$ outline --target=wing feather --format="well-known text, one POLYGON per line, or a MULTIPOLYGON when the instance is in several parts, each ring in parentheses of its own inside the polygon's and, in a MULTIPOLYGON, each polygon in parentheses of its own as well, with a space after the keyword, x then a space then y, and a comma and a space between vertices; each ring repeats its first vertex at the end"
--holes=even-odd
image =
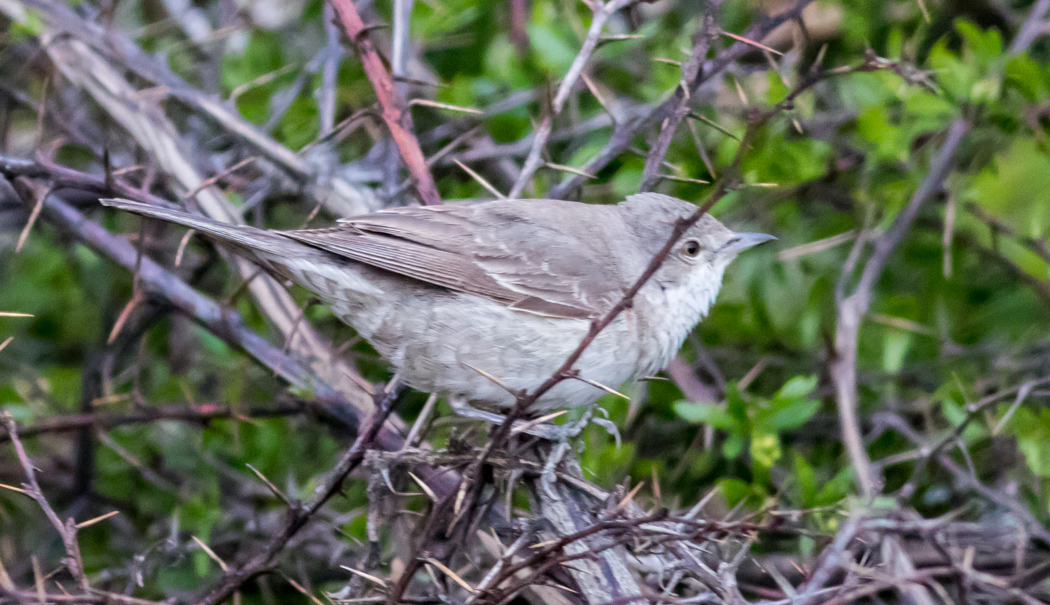
POLYGON ((620 296, 626 286, 610 259, 602 233, 588 233, 593 227, 596 208, 579 203, 548 200, 516 200, 463 205, 456 204, 392 209, 342 220, 337 228, 282 232, 285 236, 346 258, 431 284, 491 299, 514 309, 550 316, 584 318, 596 316, 620 296), (581 237, 595 245, 581 251, 581 237), (559 212, 551 212, 553 203, 559 212))

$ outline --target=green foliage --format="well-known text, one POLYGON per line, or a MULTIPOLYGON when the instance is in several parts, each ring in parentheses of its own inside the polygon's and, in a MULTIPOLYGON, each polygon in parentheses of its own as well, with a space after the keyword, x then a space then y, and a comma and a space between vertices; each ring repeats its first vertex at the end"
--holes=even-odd
MULTIPOLYGON (((909 503, 925 514, 978 515, 973 495, 934 461, 915 461, 920 447, 952 437, 945 454, 994 489, 1010 484, 1041 522, 1050 517, 1050 423, 1045 384, 1017 402, 1007 396, 974 412, 975 402, 1045 374, 1050 307, 1050 46, 1044 38, 1022 53, 1008 50, 1017 26, 965 3, 928 3, 934 19, 925 21, 917 2, 814 2, 810 44, 777 57, 778 73, 757 50, 700 89, 690 109, 710 121, 687 118, 672 141, 662 174, 709 181, 725 173, 754 114, 784 100, 819 56, 817 68, 842 70, 797 97, 793 107, 751 136, 740 166, 743 184, 716 204, 712 213, 733 229, 773 233, 780 242, 748 252, 731 264, 717 302, 679 356, 720 401, 690 402, 676 384, 661 379, 623 388, 631 402, 609 396, 600 401, 625 437, 620 448, 601 426, 588 426, 578 458, 587 478, 606 488, 658 479, 664 504, 690 502, 716 489, 711 510, 781 507, 819 511, 803 521, 815 530, 835 530, 857 491, 854 469, 843 447, 828 369, 836 326, 836 288, 859 230, 885 231, 923 181, 952 121, 964 117, 971 126, 944 185, 889 257, 860 330, 857 371, 859 404, 870 456, 880 462, 887 493, 914 479, 918 487, 909 503), (896 417, 923 439, 916 444, 884 420, 896 417), (846 73, 876 55, 884 68, 846 73)), ((0 407, 24 426, 92 409, 119 416, 154 407, 227 404, 245 408, 271 406, 288 394, 312 398, 310 386, 293 389, 208 331, 165 309, 127 343, 106 343, 134 288, 131 276, 47 226, 41 219, 20 254, 13 253, 13 237, 0 232, 0 311, 32 313, 32 318, 0 318, 0 343, 15 337, 0 354, 0 407), (85 402, 85 367, 108 355, 107 384, 85 402)), ((245 418, 190 424, 170 421, 124 425, 107 431, 113 442, 96 445, 88 518, 120 506, 121 525, 100 524, 81 532, 85 561, 92 573, 170 539, 175 546, 149 550, 145 591, 158 597, 195 589, 219 572, 214 561, 190 543, 191 536, 230 548, 231 534, 246 533, 244 507, 276 516, 282 505, 244 464, 249 463, 292 498, 306 498, 345 448, 345 438, 309 414, 287 418, 245 418), (229 489, 231 485, 254 484, 250 494, 229 489)), ((471 129, 432 169, 444 200, 492 197, 449 160, 467 149, 496 149, 492 157, 466 162, 506 193, 558 85, 576 56, 592 19, 586 3, 532 1, 521 32, 512 32, 506 0, 415 2, 410 23, 419 77, 434 85, 409 85, 409 97, 484 109, 519 94, 526 100, 477 117, 416 105, 409 110, 428 158, 471 129)), ((117 13, 114 26, 140 33, 143 48, 295 152, 319 138, 324 3, 313 0, 296 20, 271 30, 238 15, 233 31, 201 44, 190 41, 171 15, 155 18, 147 4, 117 13)), ((699 2, 642 3, 633 25, 617 16, 614 33, 640 37, 601 43, 584 70, 617 116, 613 121, 587 85, 576 85, 542 159, 578 168, 598 156, 639 105, 654 106, 674 94, 699 21, 699 2)), ((171 260, 182 232, 146 230, 147 253, 216 300, 229 301, 240 280, 211 259, 209 248, 192 242, 181 268, 171 260)), ((638 191, 646 157, 661 125, 653 124, 573 195, 588 203, 612 203, 638 191)), ((167 99, 161 105, 194 148, 199 166, 215 171, 251 154, 209 119, 167 99)), ((335 122, 375 107, 375 95, 356 56, 348 52, 338 63, 335 122)), ((54 536, 4 490, 0 494, 0 549, 6 554, 54 536)), ((297 184, 280 179, 249 219, 293 228, 314 210, 297 184)), ((333 526, 349 542, 366 540, 366 483, 355 478, 329 506, 340 514, 333 526)), ((52 461, 60 503, 72 482, 73 432, 27 441, 34 458, 52 461)), ((334 148, 339 160, 363 166, 385 126, 371 114, 334 148)), ((35 109, 12 109, 7 146, 20 150, 36 137, 35 109)), ((436 450, 477 438, 481 432, 441 419, 427 436, 436 450)), ((367 345, 355 342, 345 353, 370 381, 388 377, 388 367, 367 345)), ((103 174, 91 144, 61 144, 54 161, 103 174)), ((726 2, 718 23, 727 32, 748 32, 757 10, 748 2, 726 2)), ((4 67, 4 83, 34 101, 46 87, 31 69, 4 67)), ((254 330, 281 345, 281 337, 242 292, 232 304, 254 330)), ((355 337, 327 311, 311 308, 304 316, 339 344, 355 337)), ((32 41, 43 23, 32 14, 10 26, 0 50, 32 41)), ((712 186, 667 179, 655 190, 700 203, 712 186)), ((804 534, 770 547, 812 555, 824 542, 804 534)), ((139 223, 91 211, 91 217, 133 240, 139 223)), ((546 167, 536 175, 537 196, 568 176, 546 167)), ((220 183, 238 201, 246 199, 244 181, 223 178, 220 183)), ((391 2, 379 1, 371 23, 390 23, 391 2)), ((183 195, 158 175, 153 190, 172 199, 183 195)), ((409 423, 422 405, 418 394, 398 411, 409 423)), ((196 2, 211 21, 225 14, 216 2, 196 2)), ((382 55, 389 58, 389 32, 373 30, 382 55)), ((68 136, 56 126, 44 129, 45 141, 68 136)), ((409 499, 412 514, 426 509, 426 497, 409 499)), ((310 224, 319 227, 336 219, 324 210, 310 224)), ((94 119, 117 137, 122 125, 94 119)), ((526 510, 531 503, 519 492, 511 503, 526 510)), ((49 103, 81 98, 49 92, 49 103)), ((719 37, 709 56, 732 43, 719 37)))
POLYGON ((739 458, 747 450, 754 465, 753 472, 763 476, 782 457, 781 434, 799 428, 820 409, 820 402, 809 398, 818 384, 815 376, 804 377, 798 376, 788 381, 768 400, 755 398, 745 399, 736 387, 731 386, 726 392, 726 404, 678 402, 674 404, 675 411, 684 420, 694 423, 704 423, 727 433, 722 449, 723 455, 729 459, 739 458))

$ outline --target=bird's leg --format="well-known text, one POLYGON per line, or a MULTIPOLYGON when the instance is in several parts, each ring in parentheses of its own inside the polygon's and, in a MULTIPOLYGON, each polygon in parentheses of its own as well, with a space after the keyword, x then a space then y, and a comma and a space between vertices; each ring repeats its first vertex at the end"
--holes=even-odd
POLYGON ((557 498, 557 494, 554 488, 557 480, 556 470, 558 465, 564 457, 565 453, 569 451, 570 447, 567 439, 562 439, 560 442, 553 446, 545 463, 540 479, 540 483, 542 487, 550 497, 557 498))
POLYGON ((621 437, 617 427, 611 420, 606 409, 599 406, 596 403, 592 405, 599 410, 604 418, 594 418, 593 422, 606 429, 607 432, 614 437, 616 448, 619 449, 621 445, 621 437))
MULTIPOLYGON (((547 424, 538 424, 525 421, 515 421, 512 431, 517 434, 523 432, 534 436, 553 441, 564 441, 570 436, 575 436, 571 433, 572 427, 565 427, 547 424)), ((467 418, 484 421, 494 425, 499 425, 506 421, 506 416, 478 409, 470 405, 463 396, 449 396, 448 401, 450 406, 457 415, 467 418)))

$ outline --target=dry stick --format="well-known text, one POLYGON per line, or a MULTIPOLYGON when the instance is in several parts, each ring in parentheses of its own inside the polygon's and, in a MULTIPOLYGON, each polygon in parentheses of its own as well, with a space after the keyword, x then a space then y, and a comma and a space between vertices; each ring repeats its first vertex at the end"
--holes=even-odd
MULTIPOLYGON (((368 209, 367 200, 374 198, 374 192, 368 187, 345 179, 337 175, 331 178, 324 176, 320 163, 311 162, 274 140, 219 99, 195 89, 171 71, 165 63, 145 53, 128 35, 116 28, 104 28, 93 22, 82 19, 65 4, 51 0, 17 0, 0 5, 0 9, 17 20, 33 12, 45 23, 44 34, 58 32, 58 36, 71 36, 146 80, 155 83, 157 87, 195 111, 209 118, 253 150, 263 155, 275 166, 297 181, 306 184, 306 194, 316 201, 321 201, 332 211, 343 216, 349 216, 368 209), (23 6, 33 11, 18 10, 23 6)), ((125 97, 133 100, 137 93, 131 93, 125 97)))
POLYGON ((1033 6, 1028 17, 1022 25, 1008 49, 1011 55, 1019 54, 1026 51, 1029 46, 1041 35, 1046 35, 1048 28, 1048 23, 1042 19, 1050 9, 1050 0, 1038 0, 1033 6))
MULTIPOLYGON (((596 174, 630 147, 639 132, 661 122, 669 117, 685 93, 679 86, 673 95, 651 110, 647 115, 632 121, 617 124, 609 141, 601 151, 580 169, 587 173, 596 174)), ((719 73, 729 65, 746 54, 756 50, 753 46, 737 41, 711 61, 709 68, 701 71, 696 79, 690 83, 689 95, 694 95, 701 85, 719 73)), ((776 28, 786 22, 798 19, 802 11, 813 0, 798 0, 792 8, 776 16, 765 19, 759 24, 745 33, 746 37, 753 40, 761 40, 776 28)), ((548 194, 551 198, 562 199, 582 184, 585 178, 577 175, 552 187, 548 194)))
POLYGON ((586 38, 580 50, 560 84, 552 103, 551 109, 544 117, 534 136, 530 150, 520 174, 513 185, 508 197, 512 199, 518 198, 538 168, 543 164, 541 156, 552 130, 554 118, 560 114, 567 99, 588 60, 600 41, 602 30, 610 17, 632 0, 611 0, 602 5, 600 0, 594 0, 594 15, 586 38))
POLYGON ((171 95, 200 112, 209 116, 230 132, 261 153, 291 176, 302 181, 312 180, 315 169, 289 149, 269 137, 222 102, 192 87, 168 68, 166 64, 145 53, 131 38, 116 28, 105 28, 96 23, 83 19, 64 3, 47 0, 17 0, 17 4, 30 8, 50 27, 90 45, 96 50, 118 61, 141 77, 162 86, 171 95))
MULTIPOLYGON (((621 542, 613 541, 585 552, 556 556, 564 551, 567 546, 600 533, 622 531, 637 528, 642 525, 664 520, 667 516, 667 509, 661 509, 652 515, 630 519, 609 519, 596 522, 588 527, 572 534, 562 536, 538 549, 530 556, 517 563, 506 566, 491 583, 492 588, 488 590, 504 600, 510 595, 535 582, 537 578, 551 568, 569 561, 584 559, 594 554, 619 546, 621 542), (516 574, 536 565, 530 576, 505 589, 498 588, 502 583, 516 574)), ((631 600, 638 597, 626 597, 631 600)))
POLYGON ((834 541, 820 555, 816 569, 805 584, 800 587, 797 595, 792 601, 792 605, 809 605, 819 597, 819 592, 832 576, 848 559, 846 552, 860 530, 860 524, 861 520, 856 517, 851 517, 839 531, 834 541))
POLYGON ((343 481, 364 459, 366 452, 376 446, 377 438, 392 409, 400 389, 393 382, 375 395, 375 407, 363 423, 356 439, 322 485, 317 488, 315 497, 308 503, 297 503, 287 509, 284 525, 280 532, 272 538, 265 548, 244 564, 229 569, 212 589, 198 601, 198 605, 218 605, 231 596, 246 581, 270 569, 288 542, 341 487, 343 481))
POLYGON ((423 202, 429 206, 441 202, 434 180, 428 169, 417 139, 413 133, 412 120, 404 102, 396 93, 392 79, 370 39, 366 28, 352 0, 329 0, 339 16, 342 24, 362 63, 363 68, 373 87, 382 110, 381 115, 397 145, 423 202))
MULTIPOLYGON (((939 464, 952 475, 961 484, 971 489, 987 500, 1007 510, 1021 520, 1029 534, 1041 541, 1044 546, 1050 546, 1050 533, 1025 505, 1002 490, 988 487, 975 476, 961 467, 946 453, 942 452, 936 457, 939 464)), ((906 439, 921 450, 930 447, 925 438, 912 428, 909 423, 899 416, 884 412, 877 415, 876 421, 897 431, 906 439)))
POLYGON ((15 421, 8 412, 1 412, 0 417, 0 422, 6 430, 14 446, 20 463, 28 481, 26 493, 35 500, 61 537, 67 555, 63 562, 79 585, 82 592, 89 592, 91 588, 84 569, 76 536, 76 528, 73 519, 63 522, 48 502, 43 493, 37 480, 35 470, 18 435, 15 421))
MULTIPOLYGON (((151 156, 159 167, 183 189, 192 191, 204 180, 195 167, 171 120, 157 107, 131 101, 139 95, 124 76, 89 46, 74 38, 57 36, 44 46, 49 57, 69 80, 92 96, 151 156)), ((372 399, 359 389, 353 377, 357 372, 344 361, 335 357, 329 344, 310 326, 299 327, 297 351, 311 360, 315 373, 326 376, 328 381, 344 392, 343 399, 368 411, 372 399)), ((285 334, 292 329, 297 306, 288 292, 275 279, 266 276, 251 281, 248 287, 261 311, 285 334)), ((206 187, 197 194, 196 201, 203 213, 215 219, 226 222, 238 222, 238 212, 224 195, 214 187, 206 187)), ((226 258, 242 277, 248 276, 254 269, 248 261, 238 256, 226 254, 226 258)), ((5 4, 0 4, 0 10, 8 10, 5 4)))
MULTIPOLYGON (((910 498, 915 492, 918 479, 931 459, 938 457, 948 445, 959 440, 968 426, 989 406, 997 403, 1005 397, 1013 394, 1017 395, 1014 405, 1011 409, 1016 409, 1028 396, 1033 388, 1050 383, 1050 375, 1028 381, 1019 386, 1004 390, 985 397, 977 402, 966 405, 966 416, 948 434, 931 446, 924 446, 920 452, 921 456, 915 464, 911 477, 900 489, 900 498, 905 499, 910 498)), ((1009 418, 1010 412, 999 421, 1000 425, 1009 418)), ((993 430, 992 435, 996 434, 998 430, 993 430)))
MULTIPOLYGON (((871 463, 862 440, 857 411, 857 347, 860 323, 869 308, 875 283, 881 274, 890 254, 903 238, 923 205, 940 189, 949 172, 954 155, 971 124, 960 117, 949 127, 946 139, 931 163, 930 171, 916 190, 905 209, 901 211, 887 230, 874 241, 872 254, 862 272, 859 282, 851 294, 845 295, 846 283, 852 273, 849 261, 840 278, 836 293, 837 311, 834 353, 830 368, 830 372, 838 405, 843 439, 857 475, 858 484, 865 499, 870 499, 877 491, 871 469, 871 463)), ((862 246, 865 238, 858 238, 857 245, 862 246)))
POLYGON ((691 85, 699 75, 708 51, 715 26, 715 15, 722 0, 713 0, 709 5, 701 18, 702 24, 694 39, 694 46, 690 58, 682 67, 682 75, 678 90, 682 95, 676 95, 678 101, 671 115, 662 122, 659 136, 647 155, 640 187, 640 191, 648 191, 660 180, 659 169, 666 156, 677 129, 681 122, 690 112, 691 96, 689 92, 691 85))
MULTIPOLYGON (((844 296, 846 284, 865 238, 860 237, 845 266, 836 289, 836 323, 835 346, 829 371, 835 392, 843 438, 851 459, 863 497, 869 501, 880 489, 875 483, 870 460, 862 440, 858 414, 857 371, 857 352, 860 322, 869 309, 875 283, 880 275, 890 254, 904 237, 924 203, 939 191, 950 170, 954 155, 971 124, 963 118, 959 118, 950 125, 944 144, 932 161, 930 170, 905 207, 886 231, 873 241, 873 251, 864 268, 857 286, 849 296, 844 296)), ((914 573, 914 564, 906 554, 898 537, 886 538, 887 556, 897 579, 914 573)), ((929 593, 922 585, 900 584, 906 598, 921 605, 925 605, 933 602, 929 593)))
MULTIPOLYGON (((243 417, 254 418, 282 417, 303 414, 307 408, 307 402, 301 401, 296 403, 271 406, 257 406, 245 409, 216 403, 205 403, 190 405, 153 407, 141 412, 118 414, 88 413, 53 417, 35 424, 22 427, 19 432, 22 439, 44 435, 69 432, 88 427, 108 429, 126 425, 151 423, 162 420, 171 420, 204 425, 214 420, 235 419, 243 417)), ((0 444, 9 439, 9 435, 0 433, 0 444)))
POLYGON ((332 133, 335 126, 336 100, 336 91, 338 84, 338 69, 344 51, 339 38, 339 31, 334 22, 335 17, 334 9, 330 4, 326 3, 323 8, 323 15, 326 40, 325 51, 326 55, 321 68, 322 81, 318 97, 319 129, 319 138, 323 138, 332 133))

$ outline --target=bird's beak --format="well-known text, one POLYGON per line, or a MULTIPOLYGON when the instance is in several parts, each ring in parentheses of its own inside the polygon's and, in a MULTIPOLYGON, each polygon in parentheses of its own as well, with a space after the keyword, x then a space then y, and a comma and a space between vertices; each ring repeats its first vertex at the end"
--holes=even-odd
POLYGON ((761 233, 736 233, 717 251, 720 253, 738 253, 765 242, 778 239, 774 236, 761 233))

